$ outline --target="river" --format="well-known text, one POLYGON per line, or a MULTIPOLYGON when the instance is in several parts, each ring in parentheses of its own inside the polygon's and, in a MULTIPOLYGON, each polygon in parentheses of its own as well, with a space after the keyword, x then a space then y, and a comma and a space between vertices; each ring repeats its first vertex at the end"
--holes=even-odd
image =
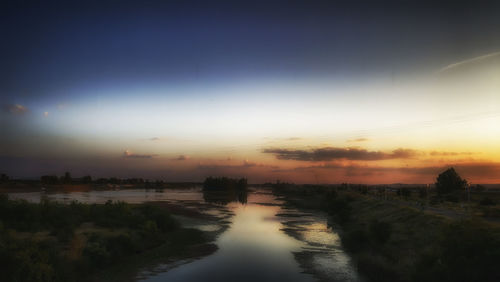
POLYGON ((153 190, 135 189, 57 193, 33 192, 8 194, 11 199, 19 198, 38 203, 43 198, 65 202, 76 201, 91 203, 103 203, 109 200, 136 203, 152 201, 164 201, 193 208, 221 218, 221 222, 225 222, 225 228, 202 222, 179 218, 186 225, 203 230, 215 231, 221 229, 215 243, 218 247, 217 251, 211 255, 194 260, 168 265, 153 266, 140 272, 137 281, 170 281, 256 281, 260 282, 271 281, 361 281, 348 255, 343 250, 338 234, 328 224, 327 216, 319 212, 306 212, 285 206, 283 201, 275 197, 269 190, 254 188, 244 198, 215 200, 202 192, 200 188, 192 189, 175 189, 153 190))

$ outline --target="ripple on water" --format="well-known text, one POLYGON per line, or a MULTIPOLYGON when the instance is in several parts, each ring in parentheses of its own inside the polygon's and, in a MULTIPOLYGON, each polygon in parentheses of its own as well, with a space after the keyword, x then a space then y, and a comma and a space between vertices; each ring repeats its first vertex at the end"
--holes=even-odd
POLYGON ((339 235, 327 225, 327 218, 322 214, 301 213, 297 210, 287 209, 286 213, 277 213, 283 221, 281 230, 290 236, 304 242, 300 252, 294 252, 294 256, 306 273, 312 273, 319 281, 361 281, 355 268, 352 264, 350 257, 343 251, 339 235))

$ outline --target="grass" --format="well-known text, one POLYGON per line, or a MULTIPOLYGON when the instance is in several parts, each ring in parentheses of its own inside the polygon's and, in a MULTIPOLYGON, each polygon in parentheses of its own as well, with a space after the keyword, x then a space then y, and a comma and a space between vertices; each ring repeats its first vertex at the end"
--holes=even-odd
POLYGON ((0 270, 5 281, 124 281, 133 280, 135 274, 139 268, 159 262, 166 262, 183 258, 189 258, 214 251, 214 245, 206 244, 210 239, 202 231, 182 228, 166 209, 158 205, 142 204, 136 205, 108 202, 102 205, 77 203, 65 204, 45 201, 39 204, 18 200, 10 200, 5 196, 0 196, 0 270))
POLYGON ((293 189, 288 192, 282 190, 277 193, 286 199, 287 203, 303 208, 318 209, 329 212, 336 225, 340 226, 339 232, 343 245, 353 258, 360 273, 370 281, 500 281, 500 271, 494 264, 500 260, 500 228, 497 224, 486 221, 479 217, 452 218, 416 208, 397 201, 386 201, 368 193, 338 190, 328 187, 311 192, 304 192, 302 188, 293 189))

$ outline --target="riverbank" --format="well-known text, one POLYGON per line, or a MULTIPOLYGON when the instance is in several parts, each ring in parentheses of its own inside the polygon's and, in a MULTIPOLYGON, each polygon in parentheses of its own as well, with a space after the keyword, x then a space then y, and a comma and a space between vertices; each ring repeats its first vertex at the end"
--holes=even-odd
POLYGON ((391 202, 357 192, 325 188, 305 191, 295 189, 274 191, 290 205, 304 209, 315 209, 328 212, 335 230, 339 232, 343 246, 351 255, 359 272, 369 281, 499 281, 500 273, 495 264, 500 260, 500 229, 498 225, 473 216, 455 219, 424 210, 403 205, 397 202, 391 202))
POLYGON ((218 248, 212 243, 216 234, 189 228, 184 228, 174 214, 197 219, 204 218, 202 214, 167 204, 132 204, 108 202, 104 204, 84 204, 75 202, 68 204, 46 201, 39 203, 31 203, 21 200, 10 200, 3 194, 0 199, 0 266, 3 280, 12 281, 134 281, 139 271, 147 266, 180 261, 189 261, 212 253, 218 248))

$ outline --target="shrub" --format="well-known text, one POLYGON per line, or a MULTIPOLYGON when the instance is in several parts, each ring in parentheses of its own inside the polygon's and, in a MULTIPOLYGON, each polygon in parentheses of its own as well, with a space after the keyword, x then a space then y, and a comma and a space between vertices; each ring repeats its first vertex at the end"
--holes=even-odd
POLYGON ((500 241, 498 238, 498 234, 494 234, 488 226, 477 222, 467 221, 464 221, 451 224, 442 232, 441 239, 435 242, 434 246, 430 246, 430 251, 425 253, 419 258, 414 276, 415 281, 500 281, 500 272, 497 265, 500 260, 500 241))
POLYGON ((481 204, 479 205, 488 206, 492 206, 496 205, 496 202, 492 199, 488 197, 485 197, 481 199, 479 203, 481 204))
POLYGON ((371 238, 372 238, 377 242, 383 244, 385 244, 390 238, 392 231, 392 226, 390 223, 384 222, 380 222, 376 220, 372 222, 371 223, 369 227, 370 233, 371 238))
POLYGON ((406 199, 410 198, 412 193, 412 191, 408 188, 404 189, 401 190, 401 195, 406 199))
POLYGON ((419 188, 418 190, 419 194, 419 198, 421 198, 422 199, 427 197, 428 193, 428 192, 426 188, 419 188))
POLYGON ((349 232, 342 237, 342 242, 346 249, 353 252, 358 252, 364 249, 367 244, 369 240, 369 236, 368 235, 364 229, 356 229, 349 232))
POLYGON ((337 221, 341 224, 345 224, 345 223, 349 222, 351 214, 351 207, 347 199, 341 198, 334 198, 332 201, 331 199, 328 209, 329 214, 333 215, 337 221))
POLYGON ((94 240, 88 242, 83 252, 83 255, 87 258, 91 265, 96 266, 97 266, 109 263, 110 258, 111 256, 102 240, 94 240))
POLYGON ((382 282, 391 281, 403 281, 399 276, 394 270, 391 263, 386 260, 385 258, 371 254, 361 254, 356 258, 358 268, 362 273, 372 274, 368 277, 370 281, 384 281, 382 282))

